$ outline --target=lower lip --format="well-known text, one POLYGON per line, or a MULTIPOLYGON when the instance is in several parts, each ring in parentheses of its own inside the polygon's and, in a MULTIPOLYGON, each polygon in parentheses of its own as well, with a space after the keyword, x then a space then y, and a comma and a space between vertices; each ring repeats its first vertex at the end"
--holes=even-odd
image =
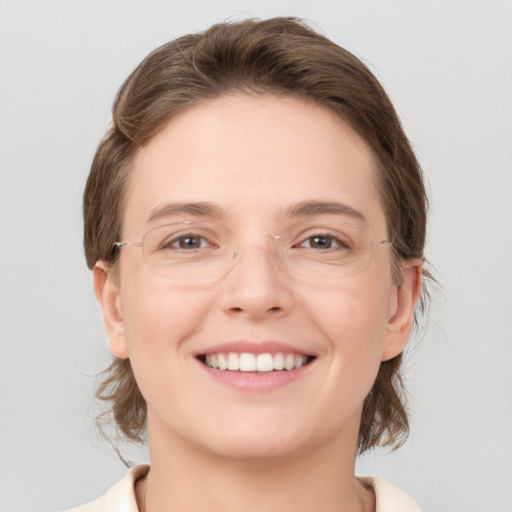
POLYGON ((314 362, 311 362, 304 366, 298 369, 267 372, 246 372, 223 370, 213 369, 200 362, 199 363, 212 379, 226 386, 243 391, 272 391, 280 388, 295 381, 303 375, 314 362))

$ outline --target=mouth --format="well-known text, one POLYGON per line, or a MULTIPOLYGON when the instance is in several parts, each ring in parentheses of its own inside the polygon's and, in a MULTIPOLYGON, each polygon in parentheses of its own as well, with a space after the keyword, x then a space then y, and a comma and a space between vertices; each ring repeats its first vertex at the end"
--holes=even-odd
POLYGON ((227 352, 200 354, 197 359, 206 366, 213 369, 229 372, 255 372, 259 373, 280 372, 288 372, 302 368, 313 361, 316 357, 303 354, 280 352, 275 353, 227 352))

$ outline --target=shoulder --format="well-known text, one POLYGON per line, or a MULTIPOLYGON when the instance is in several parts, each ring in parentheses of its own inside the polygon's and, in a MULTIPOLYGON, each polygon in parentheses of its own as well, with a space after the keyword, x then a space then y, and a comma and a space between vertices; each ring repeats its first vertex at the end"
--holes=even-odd
POLYGON ((377 477, 359 477, 358 479, 366 486, 372 488, 375 494, 376 504, 376 512, 422 512, 414 499, 403 491, 399 489, 383 478, 377 477))
POLYGON ((148 472, 150 466, 134 466, 128 470, 127 474, 118 482, 114 485, 101 497, 93 501, 67 511, 68 512, 138 512, 134 490, 134 483, 148 472))

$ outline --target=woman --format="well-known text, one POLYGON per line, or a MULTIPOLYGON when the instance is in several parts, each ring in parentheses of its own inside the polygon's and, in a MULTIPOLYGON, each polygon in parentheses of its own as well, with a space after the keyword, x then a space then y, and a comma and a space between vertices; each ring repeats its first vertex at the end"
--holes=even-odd
POLYGON ((148 438, 151 467, 135 467, 103 497, 74 511, 159 512, 167 510, 362 511, 394 512, 419 510, 414 500, 382 479, 354 477, 355 455, 380 445, 400 446, 409 430, 399 374, 403 351, 409 339, 417 303, 422 307, 421 282, 426 223, 426 200, 421 171, 388 97, 376 79, 358 59, 295 19, 276 19, 215 25, 203 34, 184 36, 157 49, 144 60, 123 85, 113 107, 113 125, 97 150, 84 195, 85 248, 114 361, 97 395, 111 403, 111 411, 122 436, 135 442, 148 438))

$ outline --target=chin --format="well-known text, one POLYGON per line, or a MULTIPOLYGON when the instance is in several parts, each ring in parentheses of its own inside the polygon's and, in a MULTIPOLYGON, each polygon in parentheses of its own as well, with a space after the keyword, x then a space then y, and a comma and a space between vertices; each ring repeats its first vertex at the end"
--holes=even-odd
POLYGON ((214 428, 211 424, 201 442, 204 450, 218 457, 235 462, 245 463, 271 461, 289 458, 309 449, 319 442, 314 433, 309 431, 307 421, 287 421, 285 425, 281 422, 273 422, 267 417, 267 421, 237 422, 232 422, 228 425, 217 424, 214 428))
POLYGON ((232 463, 249 464, 254 464, 268 462, 275 462, 281 459, 288 459, 301 452, 300 443, 284 442, 282 438, 276 439, 263 438, 259 439, 251 438, 238 438, 232 439, 220 445, 205 447, 207 451, 217 458, 223 459, 232 463))

